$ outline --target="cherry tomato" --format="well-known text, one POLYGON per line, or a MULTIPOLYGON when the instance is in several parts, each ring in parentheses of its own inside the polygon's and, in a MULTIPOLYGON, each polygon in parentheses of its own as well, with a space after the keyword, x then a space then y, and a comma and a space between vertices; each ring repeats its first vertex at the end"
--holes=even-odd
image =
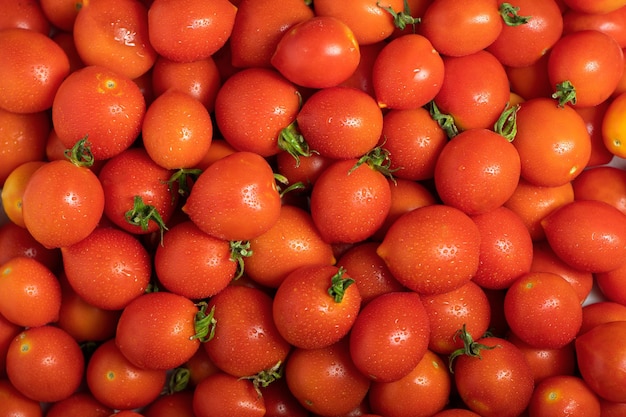
POLYGON ((615 321, 626 321, 626 305, 609 301, 601 301, 585 305, 582 310, 583 314, 583 321, 578 335, 583 334, 600 324, 615 321))
POLYGON ((574 413, 582 416, 597 417, 601 417, 600 401, 596 395, 585 383, 580 377, 569 375, 553 376, 542 381, 536 386, 529 404, 529 416, 536 417, 545 417, 557 415, 565 413, 574 413))
POLYGON ((143 417, 195 417, 193 410, 193 391, 189 390, 184 391, 179 391, 166 395, 161 396, 154 401, 146 408, 142 410, 143 417))
POLYGON ((533 346, 523 341, 513 333, 509 332, 507 336, 507 340, 514 344, 524 355, 532 371, 535 384, 548 377, 562 375, 574 375, 576 366, 576 356, 573 342, 569 343, 562 347, 558 348, 542 348, 533 346))
POLYGON ((4 399, 0 404, 0 413, 7 415, 17 415, 25 417, 42 417, 44 414, 40 403, 25 396, 11 384, 11 382, 5 379, 0 379, 0 396, 4 399))
POLYGON ((611 36, 617 41, 621 48, 626 47, 626 7, 621 7, 613 11, 606 13, 591 13, 579 11, 572 9, 567 10, 563 15, 563 34, 565 35, 582 30, 597 30, 605 33, 611 36))
POLYGON ((79 415, 83 417, 108 417, 113 413, 113 409, 102 404, 89 392, 78 392, 65 399, 54 403, 47 409, 46 417, 64 417, 70 415, 79 415))
POLYGON ((595 282, 605 299, 623 304, 626 304, 626 290, 622 284, 626 273, 626 264, 616 269, 603 273, 598 273, 594 274, 595 282))
POLYGON ((0 379, 6 379, 6 355, 9 347, 12 341, 24 328, 21 326, 11 322, 2 315, 0 315, 0 379))
POLYGON ((7 222, 0 226, 0 266, 15 257, 27 257, 32 258, 38 261, 50 270, 56 273, 61 263, 61 254, 59 249, 47 249, 40 243, 35 240, 28 230, 11 222, 7 222))
POLYGON ((41 166, 45 165, 45 161, 29 161, 18 166, 9 173, 3 185, 1 193, 2 205, 5 213, 11 222, 23 228, 25 227, 22 212, 22 198, 24 190, 32 174, 41 166))
POLYGON ((625 139, 626 127, 624 123, 624 115, 626 112, 626 92, 620 94, 611 101, 602 121, 601 129, 603 142, 606 147, 612 154, 621 158, 626 157, 626 143, 625 139))
POLYGON ((609 13, 616 10, 621 7, 626 6, 626 2, 623 0, 602 0, 596 1, 591 3, 583 0, 562 0, 564 5, 574 10, 583 12, 588 13, 609 13))
POLYGON ((266 410, 263 397, 258 394, 250 380, 235 377, 223 372, 219 372, 205 378, 194 390, 193 401, 192 402, 195 417, 219 417, 232 414, 243 417, 264 417, 266 410))
POLYGON ((44 13, 40 2, 31 0, 22 2, 4 2, 0 4, 0 29, 11 28, 22 28, 48 35, 51 27, 49 20, 44 13))
POLYGON ((292 394, 287 385, 285 378, 280 378, 267 385, 260 388, 262 396, 264 400, 266 408, 266 412, 265 417, 309 417, 309 413, 292 394))
POLYGON ((544 54, 532 64, 520 67, 516 67, 506 66, 505 68, 511 87, 511 91, 521 96, 526 100, 538 97, 547 97, 551 95, 553 91, 553 87, 550 82, 547 69, 548 65, 549 54, 544 54))
POLYGON ((592 148, 590 158, 587 167, 594 167, 609 164, 615 155, 606 147, 602 133, 602 127, 605 115, 612 100, 609 99, 595 106, 589 107, 575 107, 575 109, 582 117, 587 126, 587 130, 590 136, 592 148))

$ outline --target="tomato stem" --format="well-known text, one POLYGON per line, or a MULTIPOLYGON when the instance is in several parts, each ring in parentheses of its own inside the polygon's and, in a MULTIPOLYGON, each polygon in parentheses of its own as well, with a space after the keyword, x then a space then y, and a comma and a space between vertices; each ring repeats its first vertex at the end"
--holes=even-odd
POLYGON ((204 343, 210 341, 214 337, 217 321, 214 317, 215 310, 215 306, 213 306, 207 315, 206 309, 208 305, 205 301, 198 303, 199 310, 196 314, 194 324, 195 334, 190 339, 197 339, 204 343))
POLYGON ((434 101, 433 99, 429 104, 429 112, 433 120, 435 120, 444 131, 448 137, 450 139, 457 135, 459 132, 454 120, 453 116, 448 114, 442 113, 434 101))
POLYGON ((504 137, 507 141, 512 142, 517 134, 517 126, 516 121, 517 113, 520 107, 519 105, 510 106, 508 102, 507 105, 494 125, 494 131, 504 137))
POLYGON ((292 191, 297 190, 305 189, 306 187, 303 182, 300 181, 290 185, 288 179, 284 176, 280 174, 274 172, 274 177, 277 183, 277 187, 279 192, 280 197, 283 198, 287 193, 292 191), (288 187, 283 188, 280 184, 288 187))
POLYGON ((391 165, 390 152, 382 147, 376 147, 361 157, 348 172, 349 175, 360 166, 365 163, 371 168, 379 172, 391 180, 395 183, 395 179, 392 174, 400 168, 391 169, 391 165))
POLYGON ((88 141, 88 136, 87 135, 76 142, 73 147, 64 151, 65 157, 72 163, 77 166, 84 167, 89 167, 93 166, 94 160, 93 153, 92 155, 90 144, 88 141))
POLYGON ((231 241, 230 244, 231 255, 230 256, 230 260, 237 263, 237 271, 235 277, 232 279, 237 280, 242 276, 244 272, 244 258, 249 257, 254 253, 250 248, 250 241, 231 241))
POLYGON ((418 17, 412 17, 410 11, 408 0, 403 0, 404 7, 402 11, 396 12, 391 6, 385 7, 381 6, 379 1, 377 2, 377 6, 383 9, 392 15, 395 27, 396 27, 400 30, 404 30, 408 24, 413 26, 413 33, 415 33, 415 28, 416 24, 420 23, 421 19, 418 17))
POLYGON ((572 83, 568 80, 563 81, 563 82, 556 84, 556 91, 552 94, 552 98, 557 99, 559 107, 563 107, 570 102, 573 105, 575 105, 577 101, 576 90, 572 83))
POLYGON ((242 377, 239 379, 246 379, 251 380, 256 391, 259 397, 263 396, 262 395, 261 388, 264 388, 270 385, 270 384, 283 376, 283 365, 282 361, 278 361, 275 365, 268 369, 260 371, 258 374, 250 376, 242 377))
POLYGON ((525 24, 533 17, 531 16, 521 16, 518 14, 519 8, 505 2, 500 5, 499 11, 505 24, 509 26, 517 26, 525 24))
POLYGON ((490 350, 500 346, 499 345, 489 346, 475 342, 472 337, 467 331, 465 323, 462 328, 456 331, 454 337, 454 341, 458 338, 462 340, 464 346, 452 352, 449 356, 449 369, 451 373, 454 373, 453 366, 453 362, 458 356, 465 355, 476 358, 481 359, 481 351, 484 349, 490 350))
POLYGON ((328 293, 333 298, 336 303, 340 303, 343 299, 346 289, 355 282, 353 278, 345 278, 343 277, 346 271, 344 267, 340 267, 338 272, 331 278, 331 285, 328 289, 328 293))
POLYGON ((183 197, 186 197, 190 194, 191 186, 202 172, 203 171, 199 169, 195 169, 181 168, 173 174, 167 182, 171 189, 175 188, 173 187, 174 183, 178 185, 177 189, 179 194, 183 197))
POLYGON ((134 198, 133 208, 127 211, 125 214, 126 219, 131 225, 140 226, 143 231, 148 230, 150 220, 151 220, 157 223, 159 227, 161 236, 161 246, 163 243, 163 238, 164 230, 168 230, 161 216, 154 206, 145 204, 141 196, 137 195, 134 198))
POLYGON ((191 373, 188 368, 184 367, 180 367, 173 370, 171 375, 169 379, 167 389, 165 393, 167 394, 171 394, 185 390, 189 384, 190 378, 191 373))
POLYGON ((300 156, 307 157, 318 151, 311 150, 303 135, 298 130, 296 120, 280 131, 278 138, 278 148, 287 152, 295 158, 296 162, 296 167, 298 167, 300 163, 300 156))

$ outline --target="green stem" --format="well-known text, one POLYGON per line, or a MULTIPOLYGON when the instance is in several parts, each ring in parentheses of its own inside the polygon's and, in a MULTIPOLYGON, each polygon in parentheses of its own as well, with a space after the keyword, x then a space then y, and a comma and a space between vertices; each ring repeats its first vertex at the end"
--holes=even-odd
POLYGON ((365 163, 371 168, 379 172, 388 178, 395 182, 395 179, 392 174, 400 168, 391 169, 391 160, 389 151, 379 146, 374 148, 366 154, 362 156, 348 172, 349 175, 360 166, 365 163))
POLYGON ((161 216, 158 211, 154 206, 145 204, 141 196, 137 195, 134 198, 133 208, 127 211, 125 215, 127 222, 132 225, 139 226, 143 231, 147 231, 149 227, 149 223, 151 220, 157 223, 159 227, 161 235, 161 244, 163 244, 163 235, 165 230, 168 230, 161 216))
POLYGON ((171 375, 169 379, 166 394, 171 394, 185 390, 189 384, 191 371, 185 367, 180 367, 173 370, 171 375))
POLYGON ((217 322, 214 316, 215 310, 215 306, 212 307, 208 314, 206 311, 208 305, 205 301, 198 303, 199 310, 196 314, 194 323, 195 333, 190 340, 197 339, 204 343, 210 341, 214 336, 217 322))
POLYGON ((336 303, 342 302, 346 289, 355 282, 353 278, 345 278, 343 277, 346 271, 343 267, 340 267, 338 271, 331 279, 331 285, 328 289, 328 294, 333 298, 336 303))
POLYGON ((552 94, 552 98, 557 99, 559 107, 563 107, 570 102, 574 106, 577 102, 576 90, 574 86, 568 79, 556 85, 556 92, 552 94))
POLYGON ((280 131, 278 138, 278 148, 287 152, 296 160, 296 167, 298 167, 300 163, 300 156, 308 157, 313 153, 318 153, 310 148, 304 137, 298 130, 296 120, 280 131))
POLYGON ((467 331, 465 323, 462 328, 457 331, 454 336, 454 340, 460 338, 463 343, 463 347, 452 352, 449 357, 449 369, 451 373, 454 373, 453 366, 453 360, 460 356, 464 355, 475 358, 481 359, 481 350, 490 350, 500 346, 499 345, 489 346, 475 342, 472 337, 467 331))
POLYGON ((450 139, 457 135, 459 132, 458 128, 455 123, 454 117, 448 114, 442 113, 436 104, 434 100, 431 100, 429 107, 429 112, 433 120, 435 120, 444 131, 448 137, 450 139))
POLYGON ((521 16, 518 14, 519 10, 519 7, 515 7, 508 3, 502 3, 499 9, 500 13, 505 24, 509 26, 517 26, 525 24, 533 17, 531 16, 521 16))
POLYGON ((236 280, 240 278, 243 274, 245 265, 244 258, 249 257, 254 253, 250 248, 250 241, 231 241, 230 244, 231 255, 230 256, 230 260, 237 263, 237 271, 235 277, 232 279, 236 280))
POLYGON ((260 398, 262 395, 261 388, 264 388, 270 385, 270 384, 283 376, 283 365, 282 361, 278 361, 275 365, 268 369, 260 371, 258 374, 250 376, 242 377, 239 379, 246 379, 251 380, 256 391, 260 398))
POLYGON ((517 113, 520 107, 519 105, 511 106, 507 103, 504 110, 496 122, 494 126, 494 131, 504 137, 507 141, 512 142, 517 134, 517 126, 516 121, 517 113))
POLYGON ((84 167, 89 167, 93 166, 94 160, 93 153, 92 155, 90 144, 88 141, 88 137, 87 135, 76 142, 73 147, 64 151, 65 157, 72 163, 77 166, 84 167))
POLYGON ((177 189, 179 194, 183 197, 187 197, 191 190, 191 186, 202 172, 202 170, 198 169, 193 169, 181 168, 173 174, 167 182, 171 189, 175 189, 174 184, 178 185, 177 189))
POLYGON ((396 12, 391 6, 387 7, 380 6, 380 2, 377 2, 377 6, 383 9, 392 15, 395 27, 396 27, 400 30, 404 30, 407 25, 412 25, 413 29, 413 33, 415 33, 415 26, 421 22, 421 19, 418 17, 412 17, 410 11, 408 0, 404 0, 404 8, 401 12, 396 12))

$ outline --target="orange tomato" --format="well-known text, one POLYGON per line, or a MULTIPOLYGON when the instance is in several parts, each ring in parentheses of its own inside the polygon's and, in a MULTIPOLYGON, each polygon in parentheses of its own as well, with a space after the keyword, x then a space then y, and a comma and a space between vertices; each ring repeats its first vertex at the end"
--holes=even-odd
POLYGON ((614 155, 622 158, 626 158, 626 92, 620 94, 612 100, 604 115, 601 126, 603 142, 607 149, 614 155))
POLYGON ((21 227, 25 227, 22 212, 22 197, 27 183, 33 173, 40 167, 46 164, 44 161, 31 161, 23 164, 14 169, 8 176, 1 191, 1 198, 3 207, 8 218, 14 223, 21 227))

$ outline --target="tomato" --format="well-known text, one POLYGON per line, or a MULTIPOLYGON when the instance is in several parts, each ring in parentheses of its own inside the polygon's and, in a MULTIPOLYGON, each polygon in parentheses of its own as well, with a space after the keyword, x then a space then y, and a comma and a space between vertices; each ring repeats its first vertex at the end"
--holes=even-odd
POLYGON ((301 266, 313 264, 334 265, 336 260, 331 245, 323 240, 315 225, 311 216, 306 210, 294 206, 282 204, 279 220, 270 230, 250 241, 250 249, 253 255, 245 259, 245 273, 254 281, 267 287, 277 288, 289 273, 301 266))
POLYGON ((318 89, 335 86, 348 79, 358 66, 360 58, 360 51, 358 42, 349 26, 341 20, 330 16, 314 16, 292 26, 282 35, 271 57, 270 62, 283 76, 295 84, 305 87, 318 89), (327 70, 332 67, 332 71, 327 70))
POLYGON ((525 342, 513 333, 508 333, 507 340, 514 344, 523 354, 532 371, 535 384, 549 377, 563 375, 575 375, 576 359, 574 345, 573 341, 559 348, 545 348, 535 347, 525 342))
POLYGON ((279 135, 282 129, 286 127, 294 121, 300 109, 300 97, 298 91, 294 85, 274 70, 267 68, 249 68, 240 71, 227 79, 218 92, 215 103, 215 118, 221 134, 230 145, 239 150, 253 152, 265 157, 275 155, 280 151, 279 144, 279 135))
POLYGON ((158 54, 176 62, 191 62, 202 59, 206 59, 220 49, 226 42, 232 31, 237 10, 236 6, 227 0, 213 1, 209 3, 199 0, 188 2, 183 5, 176 1, 168 0, 153 0, 150 5, 148 11, 148 28, 149 42, 158 54))
MULTIPOLYGON (((0 152, 3 163, 0 169, 0 184, 3 188, 2 193, 9 193, 4 188, 11 188, 11 184, 6 184, 6 180, 13 171, 21 165, 28 162, 40 162, 44 160, 46 141, 51 129, 48 115, 44 112, 28 113, 24 114, 11 112, 0 109, 0 134, 3 138, 1 143, 0 152)), ((7 214, 13 214, 8 209, 7 214)), ((16 173, 16 176, 22 176, 16 173)))
POLYGON ((45 266, 33 258, 18 256, 6 262, 0 266, 0 314, 13 323, 26 327, 36 327, 54 322, 58 319, 61 302, 61 287, 55 275, 45 266))
POLYGON ((92 305, 107 310, 119 310, 144 293, 150 281, 152 269, 149 253, 133 235, 125 231, 110 227, 100 227, 95 230, 87 237, 78 243, 62 249, 62 254, 65 274, 70 285, 79 296, 92 305))
POLYGON ((626 265, 622 265, 616 269, 603 273, 598 273, 594 274, 595 282, 600 292, 607 300, 617 302, 622 304, 626 304, 626 290, 623 285, 623 281, 626 271, 626 265))
POLYGON ((193 398, 193 408, 195 417, 219 417, 227 415, 235 415, 243 417, 263 417, 266 411, 263 397, 258 394, 250 380, 238 378, 223 372, 219 372, 208 377, 201 381, 199 385, 195 388, 193 398))
POLYGON ((359 313, 350 333, 350 355, 356 367, 365 375, 374 381, 387 382, 395 381, 408 375, 423 357, 428 347, 428 337, 430 333, 430 325, 427 313, 418 294, 413 292, 391 292, 378 296, 369 302, 359 313))
POLYGON ((621 403, 608 401, 601 398, 600 397, 601 417, 620 417, 626 410, 626 403, 621 403))
POLYGON ((34 172, 40 167, 45 165, 45 161, 29 161, 18 166, 9 173, 3 185, 1 193, 2 205, 7 216, 13 223, 23 228, 25 227, 22 212, 22 197, 28 181, 34 172))
POLYGON ((555 96, 559 98, 560 103, 570 102, 576 106, 584 107, 597 105, 610 97, 620 81, 624 69, 623 52, 616 40, 609 35, 596 30, 584 30, 562 36, 551 49, 548 65, 548 74, 552 85, 557 87, 555 96), (597 77, 601 72, 602 78, 597 77))
POLYGON ((46 325, 26 329, 14 338, 9 347, 6 359, 6 372, 11 383, 25 396, 40 402, 53 402, 62 400, 70 396, 78 389, 81 382, 85 366, 82 352, 78 344, 67 332, 52 325, 46 325))
POLYGON ((602 134, 602 126, 605 115, 612 100, 607 100, 595 106, 589 107, 575 107, 575 109, 582 117, 586 124, 588 133, 589 133, 592 147, 591 154, 587 167, 594 167, 609 164, 614 156, 605 144, 602 134))
POLYGON ((311 264, 299 268, 290 273, 283 281, 278 288, 273 299, 273 317, 276 327, 285 340, 294 346, 305 349, 312 349, 325 347, 337 342, 347 335, 356 319, 361 305, 361 297, 358 289, 353 280, 344 270, 332 265, 321 265, 311 264))
POLYGON ((64 80, 55 96, 52 106, 52 119, 55 130, 64 146, 69 149, 79 140, 87 136, 95 159, 108 159, 119 154, 126 149, 134 142, 141 131, 141 125, 146 109, 145 100, 138 86, 127 76, 113 69, 96 65, 91 65, 75 71, 64 80), (87 111, 90 117, 83 117, 87 111))
POLYGON ((377 250, 378 255, 384 260, 394 277, 406 287, 424 295, 443 293, 460 287, 473 277, 479 267, 480 237, 479 229, 469 216, 455 208, 440 204, 435 204, 415 209, 397 219, 391 226, 377 250))
POLYGON ((166 292, 154 292, 144 294, 136 298, 125 307, 119 319, 115 338, 115 342, 121 353, 132 363, 144 369, 158 369, 165 370, 174 368, 183 364, 192 357, 200 345, 199 336, 199 330, 195 328, 195 322, 198 309, 192 301, 182 296, 166 292))
POLYGON ((502 136, 488 129, 471 129, 462 132, 449 141, 442 150, 435 165, 434 180, 438 195, 445 204, 459 209, 470 215, 474 215, 484 213, 502 206, 512 195, 518 185, 521 168, 520 157, 515 147, 502 136))
POLYGON ((13 339, 23 330, 23 326, 18 325, 12 322, 7 319, 2 315, 0 315, 0 379, 5 379, 7 375, 6 374, 6 355, 9 347, 13 339))
POLYGON ((77 50, 83 62, 87 65, 99 65, 113 69, 132 79, 138 78, 149 70, 156 60, 157 54, 150 42, 148 34, 148 19, 147 8, 143 3, 129 0, 89 0, 84 3, 76 17, 72 30, 77 50))
POLYGON ((479 414, 475 413, 472 411, 466 409, 454 408, 448 408, 433 415, 432 417, 479 417, 479 414))
POLYGON ((503 66, 494 55, 484 50, 475 53, 459 57, 444 57, 444 79, 441 88, 435 97, 434 102, 441 112, 452 116, 456 125, 459 130, 466 130, 474 128, 492 128, 508 102, 510 94, 508 79, 503 66))
POLYGON ((22 113, 33 113, 47 110, 52 106, 57 90, 69 72, 69 60, 62 48, 46 35, 29 29, 13 28, 8 28, 0 31, 0 55, 4 58, 0 67, 0 88, 3 92, 0 102, 0 108, 11 112, 22 113))
POLYGON ((609 13, 616 10, 621 7, 626 6, 626 2, 623 0, 601 0, 590 3, 586 1, 582 0, 562 0, 565 6, 577 11, 588 13, 609 13))
POLYGON ((549 54, 544 54, 533 63, 527 66, 517 67, 506 66, 505 68, 511 87, 511 91, 518 94, 526 100, 538 97, 548 97, 553 93, 553 88, 550 82, 547 69, 548 65, 549 54))
POLYGON ((277 222, 280 215, 281 200, 276 185, 272 169, 267 160, 254 152, 240 151, 227 156, 215 162, 199 175, 182 210, 204 232, 218 238, 229 240, 249 240, 259 236, 268 230, 277 222))
POLYGON ((194 417, 193 408, 193 391, 189 390, 179 391, 168 395, 164 395, 158 398, 154 401, 146 408, 141 413, 146 417, 194 417))
POLYGON ((210 299, 208 303, 207 311, 216 310, 213 317, 216 322, 214 337, 207 341, 203 346, 212 362, 223 371, 237 377, 252 377, 263 371, 267 371, 284 362, 291 347, 287 341, 282 337, 273 321, 271 297, 259 289, 237 285, 233 285, 226 288, 210 299))
POLYGON ((374 148, 379 141, 383 126, 383 116, 376 102, 371 96, 359 89, 338 86, 318 90, 305 101, 296 118, 297 127, 311 149, 328 158, 339 159, 359 158, 374 148))
POLYGON ((98 346, 92 354, 87 366, 85 380, 88 388, 92 395, 105 406, 115 409, 132 409, 146 406, 158 397, 166 383, 167 371, 140 368, 130 363, 117 347, 113 338, 98 346))
POLYGON ((238 6, 234 24, 229 41, 230 50, 232 55, 232 64, 238 68, 261 67, 267 68, 271 66, 271 58, 282 35, 294 25, 314 17, 313 10, 300 0, 283 0, 278 2, 271 0, 242 0, 238 6))
POLYGON ((285 378, 280 378, 266 386, 262 386, 260 389, 265 404, 266 410, 265 417, 309 417, 309 413, 292 394, 287 385, 285 378))
POLYGON ((581 378, 574 376, 567 375, 565 376, 554 376, 546 379, 540 382, 535 389, 529 404, 529 416, 536 417, 544 417, 557 415, 565 413, 574 413, 581 416, 600 417, 601 413, 600 408, 600 402, 596 395, 585 383, 581 378))
POLYGON ((626 47, 626 7, 621 7, 613 11, 606 13, 591 13, 579 11, 572 9, 567 10, 563 15, 563 34, 565 35, 582 30, 597 30, 605 33, 611 36, 617 41, 621 48, 626 47))
POLYGON ((583 312, 583 320, 581 328, 578 335, 581 335, 585 333, 598 325, 608 322, 617 321, 626 321, 626 305, 609 301, 601 301, 589 304, 584 306, 582 310, 583 312))
POLYGON ((4 2, 0 4, 0 29, 11 28, 22 28, 48 35, 50 31, 50 23, 45 15, 39 2, 31 0, 17 3, 11 2, 4 2))
POLYGON ((614 166, 596 166, 588 169, 582 172, 572 183, 576 200, 596 200, 603 201, 616 207, 622 212, 626 214, 626 172, 623 170, 614 166))
POLYGON ((530 272, 552 272, 560 276, 570 283, 576 292, 581 304, 585 301, 592 290, 594 282, 594 277, 592 273, 580 270, 571 266, 559 258, 546 240, 542 240, 534 243, 533 248, 532 260, 530 272))
MULTIPOLYGON (((533 65, 552 48, 561 36, 564 24, 562 14, 557 1, 553 0, 517 0, 512 4, 517 10, 517 15, 529 19, 526 23, 518 25, 503 25, 502 29, 497 38, 486 49, 494 55, 503 65, 518 68, 533 65)), ((501 8, 504 1, 498 1, 501 8)))
POLYGON ((40 403, 25 396, 11 384, 11 382, 3 378, 0 382, 0 396, 3 400, 0 404, 0 413, 7 415, 17 415, 25 417, 43 417, 43 411, 40 403))
POLYGON ((61 254, 59 249, 47 249, 40 243, 35 240, 28 230, 11 222, 7 222, 0 226, 0 266, 15 257, 21 256, 35 259, 52 271, 56 273, 61 263, 61 254))
POLYGON ((611 101, 602 121, 601 129, 603 142, 607 149, 614 155, 622 158, 626 157, 626 143, 624 139, 624 135, 626 131, 626 126, 623 121, 626 110, 626 92, 620 94, 611 101))
POLYGON ((512 332, 525 342, 533 346, 541 348, 560 348, 573 341, 582 325, 582 308, 577 294, 570 284, 557 274, 546 272, 534 272, 523 275, 510 285, 506 294, 504 302, 504 311, 507 322, 512 332))
POLYGON ((529 232, 520 216, 507 207, 501 206, 485 213, 473 216, 472 219, 478 227, 481 235, 479 265, 478 269, 472 280, 483 288, 500 289, 507 288, 517 278, 530 271, 533 258, 533 243, 529 232))
POLYGON ((191 168, 198 164, 209 149, 213 135, 213 123, 205 106, 197 99, 184 92, 170 90, 161 94, 151 103, 146 112, 142 125, 142 138, 144 148, 152 160, 162 167, 169 169, 184 168, 191 168))
POLYGON ((475 1, 470 4, 462 4, 453 0, 434 0, 426 9, 422 17, 418 31, 431 41, 437 51, 445 56, 459 56, 470 55, 486 48, 496 40, 503 28, 504 24, 498 8, 498 3, 494 0, 485 0, 475 1), (455 22, 451 27, 447 22, 455 22))
POLYGON ((542 220, 542 224, 545 231, 547 240, 554 251, 563 261, 580 270, 592 272, 605 272, 618 268, 624 263, 626 247, 626 222, 624 222, 624 214, 614 207, 605 202, 593 200, 577 200, 559 208, 542 220), (572 219, 576 219, 574 224, 572 219))
POLYGON ((366 396, 371 384, 369 379, 357 369, 351 359, 348 340, 344 338, 329 346, 318 348, 295 348, 290 355, 285 367, 284 373, 289 389, 297 400, 307 409, 313 413, 324 415, 342 415, 352 410, 360 404, 366 396))
POLYGON ((578 367, 583 379, 594 392, 605 400, 616 402, 626 402, 626 394, 623 389, 626 378, 626 346, 623 342, 626 335, 626 321, 616 321, 598 325, 576 339, 575 344, 578 367))
POLYGON ((83 417, 108 417, 113 413, 113 409, 104 405, 94 398, 90 392, 78 392, 65 399, 54 403, 47 409, 46 417, 64 417, 70 415, 79 415, 83 417))
POLYGON ((360 45, 360 59, 359 64, 350 77, 343 82, 339 84, 341 86, 355 88, 362 90, 371 96, 375 98, 375 93, 373 85, 373 66, 381 50, 387 45, 387 41, 380 41, 372 44, 360 45))
POLYGON ((358 159, 347 159, 335 162, 322 173, 314 185, 311 192, 310 209, 313 221, 323 239, 330 243, 355 243, 372 236, 383 224, 389 212, 391 204, 391 196, 390 185, 384 174, 375 167, 366 162, 360 165, 358 159))
POLYGON ((464 325, 468 331, 474 334, 483 334, 488 330, 491 311, 489 300, 483 289, 473 281, 469 282, 457 289, 445 293, 439 294, 422 296, 422 303, 427 313, 430 325, 430 332, 428 348, 435 353, 448 355, 458 348, 462 347, 462 343, 455 336, 457 330, 464 325))
POLYGON ((369 399, 372 411, 382 416, 397 417, 430 417, 444 408, 449 399, 452 384, 449 372, 443 360, 431 351, 427 350, 416 366, 405 376, 399 380, 387 382, 373 382, 369 392, 369 399))
POLYGON ((44 14, 51 24, 63 31, 67 32, 71 32, 77 15, 83 4, 83 0, 40 0, 41 7, 44 14))
MULTIPOLYGON (((454 371, 454 381, 460 397, 468 408, 484 417, 494 416, 503 417, 519 416, 526 408, 532 396, 534 384, 531 368, 526 361, 523 354, 516 346, 504 339, 496 337, 482 337, 474 341, 470 339, 465 341, 470 355, 462 354, 455 358, 451 366, 454 371), (514 397, 509 394, 515 392, 514 397)), ((467 338, 467 333, 461 337, 467 338)))
POLYGON ((23 203, 22 212, 25 225, 28 230, 36 240, 46 247, 53 248, 67 247, 79 242, 88 236, 96 227, 101 218, 104 211, 104 191, 97 176, 86 167, 78 166, 68 160, 59 160, 48 162, 32 174, 24 191, 22 199, 23 203))
POLYGON ((376 98, 381 108, 402 109, 414 109, 425 105, 435 97, 442 87, 444 79, 444 62, 440 54, 433 46, 431 42, 427 37, 417 34, 406 34, 391 41, 379 52, 372 69, 372 82, 376 98))
POLYGON ((522 103, 517 114, 517 132, 513 144, 517 149, 521 159, 521 176, 525 179, 534 184, 542 186, 560 186, 572 180, 582 172, 589 160, 591 153, 591 143, 584 119, 570 106, 559 107, 554 99, 544 97, 539 97, 522 103))

